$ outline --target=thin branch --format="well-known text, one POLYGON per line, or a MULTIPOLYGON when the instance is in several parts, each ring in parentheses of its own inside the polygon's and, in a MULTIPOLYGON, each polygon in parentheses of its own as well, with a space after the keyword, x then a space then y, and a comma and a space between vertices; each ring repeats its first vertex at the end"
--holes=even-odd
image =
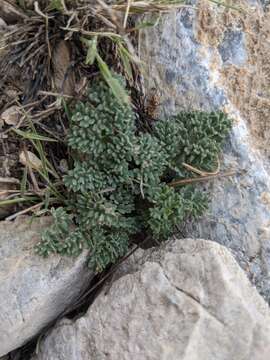
POLYGON ((37 209, 41 207, 44 203, 45 202, 41 202, 39 203, 34 205, 18 212, 11 215, 4 220, 10 221, 13 220, 17 217, 21 215, 23 215, 29 212, 32 212, 37 209))
POLYGON ((51 18, 53 18, 53 16, 48 16, 48 15, 43 13, 40 9, 37 1, 35 1, 34 6, 35 12, 39 15, 45 19, 46 37, 46 41, 48 49, 48 54, 50 59, 51 57, 51 49, 50 45, 48 32, 49 20, 51 18))
MULTIPOLYGON (((62 97, 74 99, 75 97, 70 95, 62 94, 54 92, 40 90, 38 93, 38 94, 42 94, 50 96, 58 97, 62 97)), ((55 105, 55 101, 54 103, 51 105, 55 105)))
POLYGON ((220 173, 215 175, 203 176, 194 178, 190 178, 181 180, 177 180, 170 183, 167 185, 174 187, 190 184, 194 183, 207 181, 216 179, 217 178, 228 177, 233 176, 237 174, 237 171, 235 170, 231 170, 233 171, 229 171, 222 173, 220 173))
POLYGON ((127 0, 127 5, 125 15, 123 24, 123 28, 125 29, 127 25, 127 22, 129 14, 130 7, 132 2, 131 0, 127 0))
POLYGON ((220 171, 220 162, 218 158, 217 159, 218 165, 216 170, 212 172, 207 172, 203 170, 201 170, 184 162, 182 164, 186 169, 195 173, 203 177, 213 175, 217 175, 220 171))
POLYGON ((82 34, 83 35, 95 36, 110 37, 115 37, 121 39, 122 39, 122 36, 116 33, 111 32, 93 31, 87 31, 79 28, 75 28, 59 27, 63 30, 74 32, 77 32, 82 34))
MULTIPOLYGON (((21 190, 13 190, 10 189, 6 190, 0 191, 0 195, 1 197, 5 195, 12 194, 21 194, 21 190)), ((25 193, 23 194, 25 195, 37 195, 33 192, 27 192, 25 193)))
POLYGON ((27 165, 26 165, 29 171, 30 176, 34 187, 35 193, 40 194, 40 189, 37 182, 36 178, 32 169, 31 163, 29 158, 27 150, 25 145, 24 143, 23 150, 26 160, 27 165))
POLYGON ((8 184, 20 184, 19 180, 15 178, 7 177, 9 178, 0 177, 0 185, 1 183, 8 184))
POLYGON ((34 8, 36 13, 45 19, 53 18, 53 16, 49 16, 45 14, 40 10, 38 2, 39 1, 35 1, 34 4, 34 8))
MULTIPOLYGON (((106 12, 109 16, 110 17, 112 22, 117 26, 115 27, 121 27, 118 22, 118 20, 114 10, 112 7, 112 6, 107 5, 103 0, 97 0, 97 1, 100 5, 102 9, 106 11, 106 12)), ((100 11, 96 10, 96 14, 100 13, 98 12, 100 11)))

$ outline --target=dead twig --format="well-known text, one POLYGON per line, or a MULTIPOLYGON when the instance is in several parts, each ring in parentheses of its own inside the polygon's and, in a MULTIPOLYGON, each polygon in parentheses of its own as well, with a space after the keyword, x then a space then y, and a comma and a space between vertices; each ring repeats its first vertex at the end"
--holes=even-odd
POLYGON ((111 20, 116 26, 118 28, 120 27, 121 29, 121 25, 119 23, 117 15, 115 13, 114 8, 113 10, 112 6, 107 5, 103 0, 97 0, 97 1, 100 5, 101 9, 99 10, 97 7, 95 10, 95 15, 97 15, 103 11, 109 16, 111 20))
POLYGON ((183 162, 182 164, 186 169, 199 175, 203 177, 207 176, 216 175, 220 172, 220 162, 218 158, 217 159, 217 164, 218 162, 217 169, 215 171, 211 172, 207 172, 203 170, 201 170, 195 167, 183 162))
POLYGON ((223 173, 219 173, 215 175, 202 176, 194 178, 190 178, 181 180, 177 180, 170 183, 167 185, 174 187, 190 184, 200 182, 208 181, 213 180, 217 178, 228 177, 233 176, 237 174, 237 172, 236 170, 232 170, 223 173))
MULTIPOLYGON (((164 4, 156 2, 157 3, 142 1, 134 1, 130 6, 129 13, 136 14, 148 13, 165 12, 172 11, 170 10, 177 9, 186 8, 197 9, 197 8, 191 5, 187 5, 183 3, 178 3, 164 4)), ((114 4, 116 5, 111 5, 111 9, 115 11, 123 12, 127 12, 126 11, 128 4, 114 4)))
POLYGON ((73 99, 75 97, 73 96, 64 94, 60 93, 62 94, 59 93, 47 91, 40 90, 38 93, 39 94, 50 96, 59 97, 68 98, 73 99))
POLYGON ((24 143, 23 150, 26 160, 27 164, 27 168, 28 168, 31 179, 33 184, 34 190, 36 194, 40 194, 40 189, 38 185, 38 183, 34 174, 28 154, 25 144, 24 143))
POLYGON ((87 31, 83 29, 77 28, 59 27, 63 30, 69 31, 71 32, 80 33, 83 35, 94 36, 109 37, 113 37, 117 38, 122 39, 122 36, 116 33, 112 32, 107 32, 109 31, 104 32, 100 31, 87 31))
POLYGON ((1 183, 4 184, 20 184, 20 181, 18 179, 9 177, 8 178, 0 177, 0 185, 1 183))
MULTIPOLYGON (((10 189, 6 190, 0 191, 0 197, 2 197, 9 194, 20 194, 21 192, 21 190, 13 190, 10 189)), ((24 193, 24 195, 35 195, 35 193, 31 192, 28 192, 24 193)))
POLYGON ((23 215, 27 213, 32 212, 35 210, 39 209, 43 204, 43 202, 41 202, 39 203, 34 205, 18 212, 11 215, 4 220, 10 221, 13 220, 17 217, 21 215, 23 215))
POLYGON ((48 32, 49 24, 49 19, 54 17, 52 16, 48 16, 48 15, 43 13, 39 8, 38 2, 36 1, 35 0, 34 6, 35 12, 39 15, 45 19, 46 33, 46 39, 48 50, 48 55, 50 59, 51 57, 51 50, 49 38, 48 32))
POLYGON ((45 19, 49 19, 54 17, 52 16, 48 16, 48 15, 43 13, 40 9, 39 6, 38 1, 35 1, 34 4, 34 8, 36 13, 45 19))
POLYGON ((126 27, 129 14, 130 8, 132 2, 131 0, 127 0, 127 4, 125 14, 123 25, 124 30, 126 27))

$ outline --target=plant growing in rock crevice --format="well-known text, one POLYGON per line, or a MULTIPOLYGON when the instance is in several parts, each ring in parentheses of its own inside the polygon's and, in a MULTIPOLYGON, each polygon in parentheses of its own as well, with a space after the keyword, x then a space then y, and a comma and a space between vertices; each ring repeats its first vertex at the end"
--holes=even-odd
POLYGON ((205 195, 189 186, 176 189, 166 184, 169 172, 180 177, 185 175, 183 161, 210 171, 214 165, 223 140, 230 128, 231 122, 223 113, 185 112, 166 120, 158 121, 151 133, 140 132, 136 127, 135 116, 130 105, 119 103, 105 83, 100 81, 95 83, 89 90, 87 101, 78 103, 75 108, 71 120, 68 143, 73 152, 74 166, 63 179, 69 195, 64 206, 53 210, 54 223, 43 235, 42 241, 38 246, 38 252, 45 256, 52 252, 70 255, 76 255, 85 248, 90 249, 89 264, 98 272, 127 252, 132 237, 141 232, 160 240, 168 238, 173 232, 176 225, 181 223, 187 216, 198 216, 206 209, 207 203, 205 195))

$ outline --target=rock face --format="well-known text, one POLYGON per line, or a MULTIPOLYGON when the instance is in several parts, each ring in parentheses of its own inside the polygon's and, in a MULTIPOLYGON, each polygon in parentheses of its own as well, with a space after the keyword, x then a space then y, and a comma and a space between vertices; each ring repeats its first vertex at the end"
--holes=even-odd
POLYGON ((86 254, 82 254, 78 259, 67 258, 52 256, 47 259, 43 259, 34 254, 34 246, 38 240, 40 232, 43 228, 49 225, 50 218, 37 219, 30 223, 30 218, 24 218, 13 223, 9 222, 0 222, 0 341, 0 357, 22 345, 46 326, 65 310, 78 296, 80 292, 84 290, 90 279, 91 275, 86 266, 86 254))
POLYGON ((243 360, 265 360, 269 358, 270 348, 270 313, 267 305, 251 285, 243 271, 237 264, 227 249, 211 241, 186 239, 172 241, 163 249, 145 252, 138 271, 138 258, 133 266, 129 266, 129 272, 117 280, 108 291, 101 294, 97 299, 86 315, 73 322, 66 319, 61 320, 57 325, 40 344, 40 353, 32 360, 75 360, 96 359, 127 360, 134 359, 169 360, 226 360, 230 359, 243 360))
POLYGON ((243 0, 237 1, 237 7, 244 8, 241 12, 217 6, 205 0, 190 1, 196 8, 184 8, 177 12, 172 12, 163 16, 158 26, 142 32, 140 44, 140 55, 146 66, 145 88, 147 93, 155 91, 159 97, 159 112, 163 115, 175 113, 181 109, 225 110, 234 120, 233 130, 225 148, 224 161, 224 169, 236 169, 241 173, 233 177, 214 181, 208 188, 212 196, 209 212, 200 222, 189 226, 185 236, 202 237, 216 241, 232 249, 237 259, 262 294, 270 301, 270 163, 269 159, 270 129, 270 61, 268 55, 270 51, 270 12, 266 2, 243 0))

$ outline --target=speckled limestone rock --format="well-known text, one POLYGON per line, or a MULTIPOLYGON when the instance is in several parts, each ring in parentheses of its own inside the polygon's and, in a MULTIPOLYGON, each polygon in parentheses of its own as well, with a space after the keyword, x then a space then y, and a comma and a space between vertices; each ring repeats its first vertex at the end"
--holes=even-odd
POLYGON ((76 259, 53 256, 45 259, 34 254, 34 245, 39 241, 40 231, 50 224, 50 218, 37 219, 30 222, 30 218, 25 217, 14 222, 0 222, 0 346, 0 357, 21 346, 29 340, 58 316, 71 304, 86 287, 92 275, 86 265, 86 253, 76 259))
POLYGON ((39 352, 32 360, 128 360, 132 359, 147 360, 268 360, 270 351, 270 312, 268 306, 251 285, 246 276, 227 249, 212 241, 184 239, 170 242, 163 248, 152 251, 146 251, 138 266, 138 259, 128 267, 130 271, 114 282, 111 288, 100 294, 85 316, 73 321, 64 318, 55 327, 40 343, 39 352))
POLYGON ((197 8, 186 8, 162 16, 159 25, 140 34, 140 55, 146 66, 145 88, 148 94, 155 92, 159 97, 160 107, 156 110, 163 115, 175 113, 181 109, 225 110, 235 121, 230 138, 226 144, 222 169, 237 169, 241 174, 230 178, 217 180, 208 186, 212 198, 208 214, 200 221, 189 226, 186 236, 201 237, 216 241, 230 248, 260 292, 270 301, 270 145, 270 41, 270 12, 266 2, 242 0, 233 3, 244 11, 230 10, 204 0, 189 2, 197 8))

